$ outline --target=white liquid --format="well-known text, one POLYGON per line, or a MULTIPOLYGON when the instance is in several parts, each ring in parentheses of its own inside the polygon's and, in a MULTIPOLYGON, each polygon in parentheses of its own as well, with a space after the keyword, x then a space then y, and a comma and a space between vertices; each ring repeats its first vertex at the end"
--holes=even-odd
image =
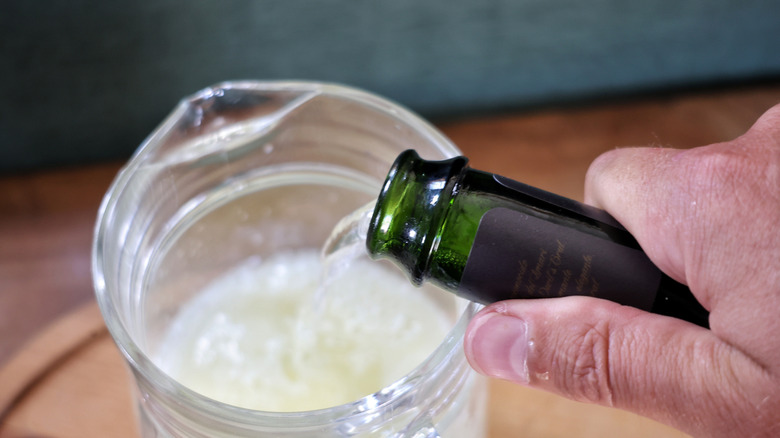
POLYGON ((399 379, 425 360, 443 340, 453 321, 440 307, 401 275, 365 258, 358 258, 338 268, 339 274, 329 280, 327 291, 312 304, 320 281, 321 259, 317 251, 279 254, 266 259, 250 260, 212 283, 179 312, 159 348, 156 362, 173 378, 201 394, 232 405, 267 411, 302 411, 329 407, 353 401, 375 392, 399 379))

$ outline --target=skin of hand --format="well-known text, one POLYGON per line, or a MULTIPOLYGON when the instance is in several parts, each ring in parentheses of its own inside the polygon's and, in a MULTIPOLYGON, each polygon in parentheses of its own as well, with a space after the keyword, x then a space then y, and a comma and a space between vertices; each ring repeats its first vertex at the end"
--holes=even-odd
POLYGON ((503 301, 484 308, 472 321, 466 333, 465 351, 471 365, 482 374, 557 393, 570 399, 624 409, 660 421, 697 437, 780 437, 780 104, 766 112, 744 135, 732 141, 686 150, 663 148, 624 148, 605 153, 591 165, 586 180, 586 202, 607 210, 634 235, 652 261, 666 274, 687 285, 710 313, 710 331, 686 322, 589 297, 503 301))

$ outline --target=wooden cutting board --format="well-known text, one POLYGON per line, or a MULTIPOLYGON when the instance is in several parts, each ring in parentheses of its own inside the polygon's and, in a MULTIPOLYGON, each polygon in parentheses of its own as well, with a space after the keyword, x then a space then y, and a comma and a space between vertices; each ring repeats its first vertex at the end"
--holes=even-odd
POLYGON ((103 437, 124 438, 138 437, 131 395, 131 380, 121 356, 106 329, 96 303, 93 302, 61 318, 42 331, 0 370, 0 438, 82 437, 103 437))
MULTIPOLYGON (((133 390, 132 380, 121 355, 107 332, 96 303, 92 302, 56 321, 40 333, 0 370, 0 438, 85 438, 96 437, 129 438, 138 437, 132 398, 133 390)), ((688 436, 665 426, 626 412, 572 402, 553 395, 499 381, 491 381, 488 420, 489 437, 559 438, 652 437, 682 438, 688 436)))

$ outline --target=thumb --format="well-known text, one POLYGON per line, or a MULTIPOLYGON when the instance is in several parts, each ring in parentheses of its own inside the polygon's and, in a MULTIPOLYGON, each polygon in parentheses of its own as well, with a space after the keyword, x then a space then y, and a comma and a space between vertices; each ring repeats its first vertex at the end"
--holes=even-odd
POLYGON ((723 342, 706 329, 681 321, 590 297, 568 297, 542 300, 518 300, 499 302, 484 309, 470 322, 465 341, 465 352, 470 363, 478 372, 555 393, 570 399, 624 409, 649 417, 695 435, 726 436, 740 427, 739 417, 745 418, 743 391, 760 389, 765 377, 762 370, 741 353, 723 342), (749 389, 743 385, 756 386, 749 389))

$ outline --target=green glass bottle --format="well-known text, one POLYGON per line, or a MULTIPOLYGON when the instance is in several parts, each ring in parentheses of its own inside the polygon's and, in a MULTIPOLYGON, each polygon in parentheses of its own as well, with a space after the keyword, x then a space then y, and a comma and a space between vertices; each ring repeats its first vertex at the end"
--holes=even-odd
POLYGON ((708 312, 700 305, 687 287, 671 279, 652 264, 633 237, 616 221, 604 211, 497 175, 469 168, 465 156, 443 161, 426 161, 410 149, 399 156, 387 176, 370 222, 366 242, 369 254, 375 259, 390 259, 407 272, 414 284, 430 281, 467 299, 485 304, 502 300, 584 295, 606 299, 652 312, 682 319, 708 328, 708 312))

